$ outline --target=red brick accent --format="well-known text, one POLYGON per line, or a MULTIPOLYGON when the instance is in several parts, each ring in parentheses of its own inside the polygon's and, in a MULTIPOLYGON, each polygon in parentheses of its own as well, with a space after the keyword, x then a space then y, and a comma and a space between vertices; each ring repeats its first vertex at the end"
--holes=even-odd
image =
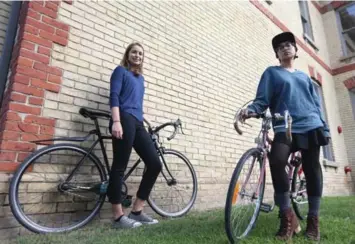
POLYGON ((355 88, 355 76, 352 77, 348 79, 343 82, 347 89, 351 90, 351 89, 355 88))
POLYGON ((310 1, 321 14, 323 14, 324 8, 316 1, 310 1))
POLYGON ((345 5, 349 3, 349 1, 333 1, 322 7, 317 1, 310 1, 317 9, 321 14, 327 13, 328 12, 334 9, 336 9, 345 5))
POLYGON ((54 134, 55 119, 42 117, 42 111, 45 91, 59 92, 62 78, 62 70, 58 67, 54 67, 50 66, 50 56, 54 45, 60 45, 64 46, 68 44, 69 29, 68 25, 56 20, 58 14, 59 2, 55 1, 24 1, 22 5, 20 14, 18 40, 14 47, 10 68, 11 74, 8 81, 8 85, 4 95, 3 105, 0 114, 0 171, 12 172, 37 146, 29 141, 52 138, 54 134))
POLYGON ((31 97, 29 99, 29 103, 33 105, 43 105, 44 100, 43 98, 31 97))
POLYGON ((16 153, 14 152, 4 152, 0 153, 0 160, 5 161, 14 161, 16 157, 16 153))
POLYGON ((15 162, 3 162, 1 159, 2 164, 1 162, 0 167, 1 172, 10 172, 8 173, 14 172, 17 168, 19 164, 15 162))
POLYGON ((355 64, 348 64, 350 65, 346 65, 335 69, 333 69, 333 75, 337 75, 343 73, 344 73, 355 70, 355 64))
POLYGON ((47 56, 50 56, 51 52, 51 49, 40 46, 38 49, 38 53, 43 54, 47 56))
POLYGON ((316 77, 320 84, 324 83, 323 82, 321 74, 317 72, 317 77, 316 77))
POLYGON ((313 77, 315 77, 315 72, 314 67, 313 67, 309 65, 308 67, 310 76, 313 77))

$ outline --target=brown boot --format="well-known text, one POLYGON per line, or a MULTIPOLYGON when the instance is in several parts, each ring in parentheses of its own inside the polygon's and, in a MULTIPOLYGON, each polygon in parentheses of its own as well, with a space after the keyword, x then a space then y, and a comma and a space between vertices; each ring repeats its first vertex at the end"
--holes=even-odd
POLYGON ((305 232, 306 237, 314 241, 319 241, 320 239, 319 221, 319 220, 318 216, 308 216, 307 220, 307 224, 306 233, 305 232))
POLYGON ((280 240, 290 240, 292 237, 294 233, 298 234, 301 230, 297 217, 291 208, 290 208, 285 211, 281 213, 280 220, 281 218, 280 228, 276 235, 276 238, 280 240))

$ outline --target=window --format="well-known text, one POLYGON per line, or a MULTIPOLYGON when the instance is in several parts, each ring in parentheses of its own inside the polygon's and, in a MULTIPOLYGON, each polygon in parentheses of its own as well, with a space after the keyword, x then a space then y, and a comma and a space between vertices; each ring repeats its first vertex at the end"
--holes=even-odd
MULTIPOLYGON (((321 108, 323 115, 323 117, 328 124, 326 109, 325 111, 325 105, 322 91, 321 86, 317 83, 319 82, 314 81, 313 84, 314 87, 317 92, 318 96, 319 96, 321 108)), ((332 145, 332 141, 330 141, 330 143, 322 148, 323 150, 323 155, 324 159, 326 159, 330 161, 334 161, 333 149, 332 145)))
POLYGON ((351 3, 337 10, 337 17, 339 29, 341 37, 342 47, 344 56, 349 56, 355 54, 355 4, 351 3))
POLYGON ((300 10, 302 23, 304 35, 307 40, 308 38, 308 41, 314 41, 314 38, 312 28, 309 11, 308 5, 308 1, 299 1, 300 10))
POLYGON ((355 121, 355 88, 354 88, 350 90, 349 89, 349 93, 351 101, 352 108, 354 119, 355 121))

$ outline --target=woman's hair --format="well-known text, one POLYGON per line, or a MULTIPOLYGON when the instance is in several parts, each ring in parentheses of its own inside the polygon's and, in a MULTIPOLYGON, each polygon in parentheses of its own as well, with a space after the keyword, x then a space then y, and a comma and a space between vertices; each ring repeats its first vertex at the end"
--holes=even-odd
POLYGON ((138 46, 142 48, 143 52, 143 56, 141 64, 139 66, 135 72, 141 74, 143 73, 143 68, 144 54, 144 50, 143 46, 139 43, 137 42, 136 42, 129 44, 129 45, 126 49, 122 60, 121 61, 120 65, 128 69, 131 67, 128 59, 129 53, 134 46, 138 46))

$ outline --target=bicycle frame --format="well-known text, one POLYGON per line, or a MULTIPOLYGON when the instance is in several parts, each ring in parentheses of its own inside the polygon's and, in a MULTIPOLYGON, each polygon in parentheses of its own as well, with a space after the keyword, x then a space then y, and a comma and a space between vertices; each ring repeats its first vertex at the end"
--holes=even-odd
MULTIPOLYGON (((97 119, 93 119, 95 124, 96 129, 90 131, 87 136, 83 137, 65 137, 41 140, 32 141, 33 143, 55 141, 70 141, 81 142, 86 141, 92 134, 99 137, 90 145, 88 150, 84 157, 79 161, 71 173, 70 173, 65 181, 70 181, 75 173, 80 168, 87 156, 91 154, 98 143, 100 144, 101 151, 103 155, 104 159, 104 165, 106 168, 107 175, 111 174, 110 173, 110 168, 107 154, 105 148, 104 144, 104 140, 111 139, 112 141, 112 136, 102 135, 97 119)), ((166 170, 171 178, 170 183, 163 171, 161 172, 163 176, 169 185, 174 184, 175 180, 167 166, 167 164, 163 155, 164 151, 164 148, 158 139, 158 131, 164 127, 160 126, 155 132, 152 128, 149 123, 145 120, 149 127, 148 132, 151 136, 152 141, 153 141, 158 154, 161 158, 166 170)), ((127 179, 140 163, 142 161, 140 157, 131 168, 124 176, 123 181, 126 181, 127 179)), ((175 131, 174 135, 177 133, 175 131)), ((171 140, 173 137, 170 137, 171 140)))
MULTIPOLYGON (((265 116, 265 117, 262 121, 262 127, 258 137, 254 140, 257 144, 257 148, 261 150, 263 160, 261 165, 260 176, 258 181, 256 193, 255 191, 253 198, 256 199, 259 197, 260 191, 260 187, 261 183, 266 179, 264 179, 266 170, 266 163, 268 158, 269 158, 272 141, 269 136, 269 131, 270 127, 271 117, 265 116), (260 141, 260 134, 262 135, 260 141)), ((288 172, 288 177, 290 181, 292 183, 292 179, 295 167, 295 166, 290 163, 294 161, 296 157, 298 157, 299 152, 293 152, 291 155, 291 160, 287 162, 288 172)), ((248 182, 252 172, 255 163, 255 159, 254 159, 247 174, 246 180, 244 182, 241 189, 244 189, 247 182, 248 182)), ((300 172, 298 174, 302 173, 302 168, 300 168, 300 172)), ((291 185, 290 183, 290 187, 291 189, 291 185)), ((293 191, 292 194, 293 196, 293 191)))
MULTIPOLYGON (((260 186, 261 182, 263 182, 265 174, 266 168, 266 158, 268 158, 264 156, 269 154, 269 149, 271 142, 271 140, 268 135, 269 118, 265 118, 262 122, 262 127, 261 131, 259 135, 255 140, 257 144, 257 148, 261 150, 262 152, 263 157, 263 161, 261 167, 261 171, 258 183, 256 192, 254 194, 253 198, 257 199, 259 196, 260 186), (260 140, 260 134, 262 134, 262 138, 260 142, 259 138, 260 140)), ((243 184, 242 189, 244 189, 246 184, 249 180, 253 168, 255 163, 255 159, 254 159, 248 173, 245 181, 243 184)))
MULTIPOLYGON (((109 112, 92 110, 81 108, 79 112, 84 117, 93 120, 94 128, 82 137, 65 137, 31 141, 37 144, 51 144, 32 153, 19 167, 11 179, 9 193, 9 205, 14 216, 24 227, 36 233, 53 233, 70 231, 81 227, 90 222, 101 209, 106 200, 107 188, 109 184, 108 179, 113 170, 110 170, 109 157, 106 151, 104 140, 113 140, 113 135, 100 132, 99 119, 104 118, 111 119, 109 112), (50 197, 47 189, 39 189, 44 191, 34 195, 36 199, 41 198, 39 202, 47 205, 39 206, 29 199, 22 200, 21 191, 19 191, 19 184, 33 182, 33 176, 39 176, 43 179, 35 179, 36 183, 42 180, 42 184, 50 183, 50 197), (54 217, 44 220, 36 218, 40 214, 49 214, 54 217), (34 163, 41 166, 35 168, 28 176, 24 177, 29 167, 33 168, 34 163), (64 196, 63 200, 58 201, 57 197, 51 198, 54 193, 64 196), (53 220, 57 221, 59 217, 64 222, 53 225, 53 220), (49 211, 45 206, 49 205, 58 207, 49 211), (102 155, 98 152, 97 145, 101 148, 102 155), (48 195, 48 200, 41 199, 48 195), (99 157, 95 155, 97 149, 99 157), (59 207, 62 202, 65 206, 59 207), (51 176, 48 181, 47 174, 51 176), (45 160, 37 160, 39 157, 45 160), (73 208, 68 205, 74 204, 73 208), (47 168, 51 169, 45 172, 47 168), (34 220, 31 216, 35 216, 34 220), (63 141, 57 144, 58 141, 63 141)), ((175 167, 171 165, 171 172, 168 166, 168 157, 175 156, 192 175, 192 187, 188 184, 192 191, 190 199, 187 203, 184 196, 181 208, 175 209, 176 200, 174 195, 171 204, 173 208, 165 209, 165 201, 161 206, 161 196, 160 191, 155 191, 159 197, 154 199, 149 196, 147 202, 156 213, 163 217, 179 217, 185 215, 191 208, 196 200, 197 190, 197 176, 193 166, 186 156, 177 150, 164 148, 159 136, 160 130, 170 125, 174 127, 174 134, 167 139, 171 140, 177 132, 178 128, 182 126, 179 119, 173 122, 164 123, 155 127, 148 126, 148 132, 156 150, 150 153, 157 153, 162 167, 166 167, 161 172, 165 179, 160 176, 159 183, 164 186, 174 186, 178 184, 178 178, 173 177, 175 167)), ((120 198, 123 207, 130 207, 134 196, 128 194, 129 189, 128 184, 122 182, 120 198)), ((145 158, 138 159, 128 173, 121 176, 122 180, 126 180, 145 158)), ((177 190, 178 195, 186 187, 169 190, 177 190)), ((187 178, 184 174, 181 184, 187 178)), ((175 166, 175 161, 171 162, 175 166)))
POLYGON ((74 169, 71 173, 66 180, 70 181, 76 171, 82 164, 88 155, 90 155, 98 143, 100 144, 101 151, 103 155, 106 168, 108 175, 110 171, 110 170, 107 153, 106 152, 103 140, 108 139, 112 139, 112 136, 107 136, 102 134, 99 127, 98 120, 93 118, 96 129, 89 131, 88 135, 87 135, 83 137, 65 137, 55 138, 43 140, 39 140, 31 141, 33 143, 47 142, 56 141, 80 142, 87 141, 90 136, 95 135, 99 137, 90 145, 88 150, 84 157, 80 160, 74 169))

